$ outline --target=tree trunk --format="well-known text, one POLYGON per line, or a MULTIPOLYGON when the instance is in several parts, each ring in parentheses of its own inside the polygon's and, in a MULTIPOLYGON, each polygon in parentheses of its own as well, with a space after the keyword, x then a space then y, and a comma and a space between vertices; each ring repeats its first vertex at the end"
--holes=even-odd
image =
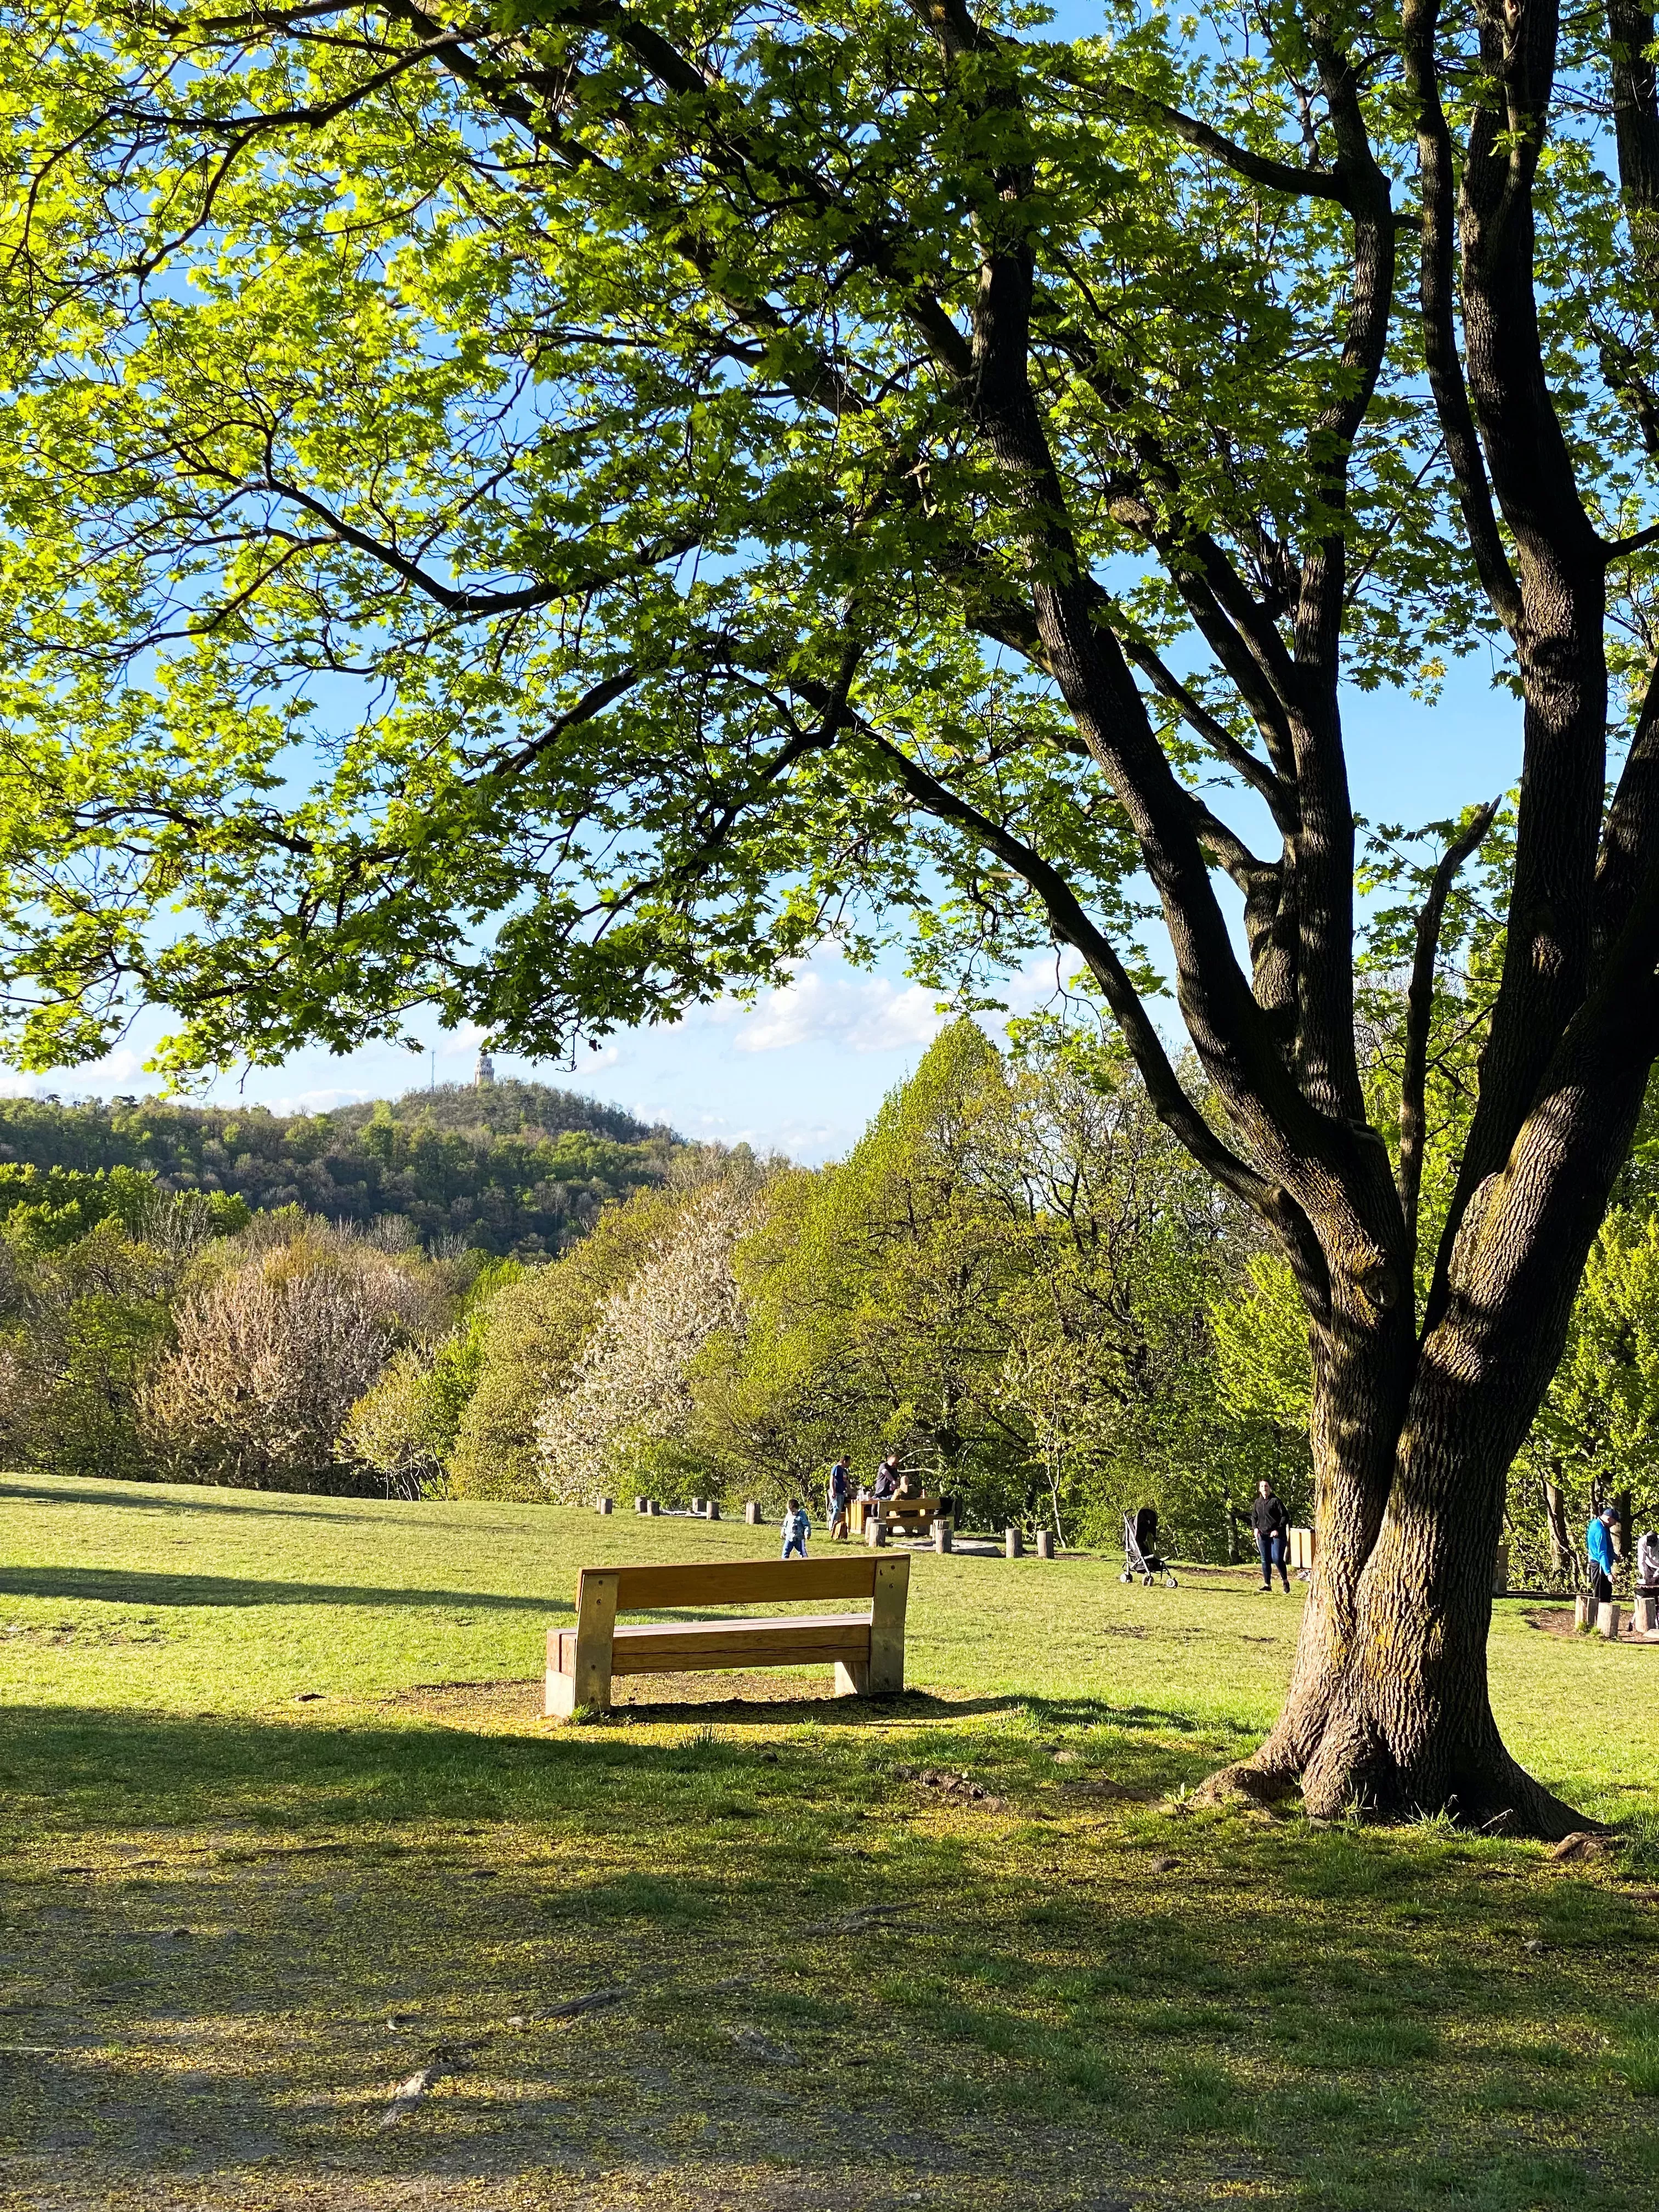
POLYGON ((1557 1580, 1571 1577, 1574 1557, 1568 1534, 1565 1500, 1559 1486, 1547 1480, 1543 1483, 1543 1499, 1552 1551, 1552 1575, 1557 1580))
POLYGON ((1283 1796, 1299 1780, 1307 1810, 1328 1818, 1354 1808, 1385 1819, 1446 1811, 1462 1822, 1555 1838, 1589 1823, 1525 1772, 1504 1748, 1489 1704, 1486 1647, 1508 1472, 1559 1358, 1579 1274, 1640 1103, 1640 1073, 1603 1062, 1600 1091, 1586 1065, 1530 1118, 1504 1169, 1480 1186, 1460 1228, 1439 1318, 1413 1344, 1409 1316, 1381 1315, 1352 1293, 1346 1319, 1316 1336, 1313 1425, 1319 1542, 1286 1705, 1256 1755, 1213 1778, 1211 1795, 1283 1796))

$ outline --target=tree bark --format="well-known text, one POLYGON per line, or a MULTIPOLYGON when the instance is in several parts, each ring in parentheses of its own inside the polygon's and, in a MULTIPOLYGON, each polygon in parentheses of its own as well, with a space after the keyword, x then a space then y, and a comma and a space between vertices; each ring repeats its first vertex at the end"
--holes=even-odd
POLYGON ((1212 1794, 1281 1795, 1299 1779, 1307 1809, 1327 1817, 1356 1808, 1384 1818, 1448 1810, 1461 1820, 1554 1838, 1586 1822, 1522 1770, 1504 1748, 1490 1706, 1486 1662, 1494 1562, 1502 1532, 1506 1475, 1559 1359, 1583 1262, 1632 1136, 1644 1086, 1653 986, 1650 965, 1639 989, 1615 972, 1559 1053, 1504 1166, 1474 1193, 1453 1247, 1441 1311, 1403 1353, 1409 1382, 1397 1396, 1401 1323, 1387 1316, 1315 1346, 1314 1447, 1318 1484, 1316 1560, 1285 1708, 1258 1753, 1215 1778, 1212 1794))

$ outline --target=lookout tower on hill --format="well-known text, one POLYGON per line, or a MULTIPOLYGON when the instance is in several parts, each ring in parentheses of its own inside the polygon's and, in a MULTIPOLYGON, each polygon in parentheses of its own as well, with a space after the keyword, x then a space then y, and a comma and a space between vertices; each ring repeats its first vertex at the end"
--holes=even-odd
POLYGON ((495 1079, 492 1058, 488 1049, 484 1048, 479 1051, 475 1068, 474 1083, 475 1090, 493 1086, 495 1079))

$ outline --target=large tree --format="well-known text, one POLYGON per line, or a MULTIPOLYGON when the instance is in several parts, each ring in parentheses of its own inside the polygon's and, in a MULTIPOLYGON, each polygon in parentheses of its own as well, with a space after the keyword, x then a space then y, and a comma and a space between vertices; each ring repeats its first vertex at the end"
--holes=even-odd
POLYGON ((15 1050, 39 1066, 96 1054, 137 999, 174 1009, 174 1066, 396 1032, 420 1002, 533 1053, 769 976, 827 931, 854 948, 912 923, 923 969, 973 993, 1037 942, 1073 947, 1111 1009, 1165 1122, 1276 1240, 1305 1301, 1313 1350, 1319 1558, 1286 1706, 1239 1782, 1302 1790, 1311 1808, 1446 1807, 1550 1833, 1571 1815, 1508 1757, 1488 1706, 1484 1646, 1505 1469, 1547 1382, 1659 1037, 1659 727, 1645 617, 1659 147, 1651 17, 1628 0, 1562 21, 1552 0, 1469 9, 1276 0, 1194 22, 1107 1, 1101 36, 1054 39, 1035 9, 921 0, 306 0, 306 5, 25 3, 8 9, 6 343, 16 393, 0 426, 9 692, 0 849, 15 1050), (1355 1036, 1355 833, 1340 713, 1344 683, 1431 687, 1447 649, 1486 641, 1502 656, 1522 727, 1511 893, 1474 1109, 1421 1298, 1415 1293, 1425 1082, 1444 898, 1488 814, 1448 839, 1415 930, 1397 1132, 1370 1121, 1355 1036), (1161 914, 1205 1097, 1184 1086, 1150 1012, 1134 932, 1143 902, 1161 914))

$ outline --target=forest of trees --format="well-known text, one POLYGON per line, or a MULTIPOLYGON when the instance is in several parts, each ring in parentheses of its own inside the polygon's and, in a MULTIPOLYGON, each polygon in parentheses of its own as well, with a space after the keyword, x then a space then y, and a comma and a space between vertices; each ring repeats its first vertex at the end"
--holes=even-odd
MULTIPOLYGON (((581 1504, 595 1495, 815 1497, 827 1462, 844 1449, 866 1473, 887 1449, 956 1496, 969 1522, 1050 1524, 1069 1542, 1112 1543, 1121 1511, 1150 1498, 1181 1553, 1218 1559, 1259 1475, 1269 1475, 1298 1517, 1312 1507, 1308 1326, 1283 1260, 1164 1127, 1115 1032, 1041 1016, 1016 1024, 1005 1052, 967 1019, 946 1029, 843 1161, 817 1169, 628 1133, 626 1119, 528 1085, 436 1092, 311 1122, 171 1108, 6 1107, 7 1142, 59 1158, 0 1164, 0 1450, 8 1464, 70 1473, 408 1497, 440 1493, 581 1504), (442 1212, 433 1160, 489 1163, 557 1152, 573 1140, 626 1158, 630 1175, 575 1186, 584 1208, 559 1218, 563 1249, 500 1251, 499 1222, 442 1212), (326 1210, 289 1195, 308 1164, 357 1203, 326 1210), (561 1113, 585 1110, 601 1128, 549 1134, 561 1113)), ((1659 1511, 1659 1119, 1650 1109, 1589 1266, 1562 1364, 1510 1478, 1507 1529, 1518 1573, 1531 1583, 1572 1579, 1590 1507, 1626 1491, 1638 1521, 1659 1511)), ((1457 1127, 1454 1112, 1430 1125, 1425 1165, 1431 1204, 1457 1127)), ((1376 998, 1371 1040, 1382 1079, 1389 1042, 1386 994, 1376 998)), ((1455 1098, 1444 1059, 1432 1097, 1455 1098)))
MULTIPOLYGON (((447 1085, 313 1115, 276 1115, 263 1107, 193 1106, 161 1097, 103 1101, 0 1100, 0 1164, 82 1175, 121 1169, 149 1172, 163 1194, 197 1190, 241 1200, 252 1212, 296 1206, 336 1225, 401 1218, 425 1245, 448 1237, 495 1255, 555 1256, 588 1230, 605 1203, 661 1181, 675 1141, 671 1133, 570 1091, 514 1079, 476 1087, 447 1085)), ((25 1189, 15 1176, 0 1182, 0 1206, 21 1201, 25 1189)), ((51 1202, 45 1188, 28 1202, 51 1202)))

